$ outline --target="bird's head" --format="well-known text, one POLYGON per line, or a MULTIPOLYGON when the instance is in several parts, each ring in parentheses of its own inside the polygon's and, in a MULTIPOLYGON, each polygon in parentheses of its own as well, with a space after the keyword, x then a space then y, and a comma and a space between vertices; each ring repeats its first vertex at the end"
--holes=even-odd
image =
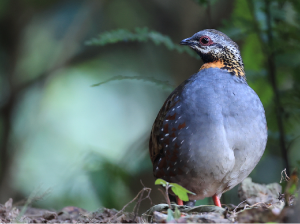
POLYGON ((243 76, 245 75, 243 62, 240 53, 238 46, 235 42, 231 40, 228 36, 221 32, 213 29, 207 29, 195 33, 192 37, 181 40, 180 44, 189 46, 197 52, 200 56, 205 64, 201 68, 200 70, 205 68, 212 67, 218 67, 221 69, 225 69, 234 74, 238 76, 243 76))

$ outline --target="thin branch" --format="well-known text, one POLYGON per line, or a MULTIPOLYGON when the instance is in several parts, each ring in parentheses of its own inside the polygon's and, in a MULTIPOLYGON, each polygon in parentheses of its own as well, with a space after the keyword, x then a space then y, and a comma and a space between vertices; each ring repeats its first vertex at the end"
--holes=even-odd
POLYGON ((166 201, 169 206, 170 210, 171 208, 171 206, 170 201, 168 197, 167 195, 166 197, 166 194, 163 190, 159 188, 158 190, 162 193, 166 201))
POLYGON ((274 45, 273 44, 273 35, 272 30, 270 4, 270 0, 265 0, 266 7, 267 25, 267 32, 269 49, 268 62, 268 66, 269 76, 273 90, 274 94, 275 106, 277 121, 277 123, 279 131, 279 136, 281 151, 282 155, 284 159, 287 172, 288 176, 290 172, 289 167, 289 165, 288 154, 286 146, 285 132, 283 122, 283 118, 282 114, 283 108, 280 99, 277 81, 276 78, 276 72, 275 55, 273 49, 274 45))
POLYGON ((167 182, 165 186, 164 185, 165 189, 165 192, 163 192, 163 190, 159 188, 158 190, 160 190, 164 196, 166 201, 169 206, 170 209, 172 209, 169 197, 168 191, 171 186, 170 186, 168 182, 167 182))
POLYGON ((282 155, 284 159, 284 165, 287 170, 287 174, 291 173, 290 172, 289 167, 289 162, 287 149, 286 145, 285 132, 283 122, 283 113, 282 115, 283 107, 280 98, 276 76, 275 52, 273 42, 273 34, 271 21, 270 0, 265 0, 266 11, 267 23, 267 35, 268 39, 266 43, 263 39, 263 31, 260 29, 259 24, 255 15, 254 2, 253 0, 247 0, 248 6, 254 21, 254 28, 259 37, 262 50, 265 55, 267 59, 267 66, 269 79, 273 90, 276 116, 279 133, 279 143, 282 155), (265 47, 267 44, 267 48, 265 47))

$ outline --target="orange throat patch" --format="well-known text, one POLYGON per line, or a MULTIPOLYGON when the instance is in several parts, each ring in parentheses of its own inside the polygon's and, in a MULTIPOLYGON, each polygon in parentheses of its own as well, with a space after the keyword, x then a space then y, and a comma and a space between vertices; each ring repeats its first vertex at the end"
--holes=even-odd
POLYGON ((243 68, 237 63, 227 63, 223 61, 219 60, 218 61, 210 62, 203 64, 199 70, 199 71, 204 69, 211 68, 219 68, 225 70, 226 70, 230 73, 232 73, 237 76, 244 76, 245 78, 245 73, 243 68))
POLYGON ((215 68, 217 67, 221 69, 221 68, 225 66, 224 65, 223 61, 222 61, 218 60, 220 61, 209 62, 202 65, 199 71, 203 69, 211 68, 215 68))

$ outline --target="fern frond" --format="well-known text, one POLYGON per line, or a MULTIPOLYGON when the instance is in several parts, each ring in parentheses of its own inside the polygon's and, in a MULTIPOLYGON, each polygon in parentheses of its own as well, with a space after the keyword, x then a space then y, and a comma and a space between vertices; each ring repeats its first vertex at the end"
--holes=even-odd
POLYGON ((165 81, 158 80, 152 77, 134 76, 125 76, 119 75, 121 76, 115 76, 105 81, 92 85, 92 87, 99 86, 112 81, 121 80, 137 80, 148 81, 156 84, 163 87, 161 88, 169 92, 173 91, 175 88, 175 86, 171 85, 169 82, 165 81))
POLYGON ((134 42, 132 41, 143 42, 152 41, 153 43, 157 45, 162 44, 170 50, 174 50, 180 53, 186 52, 187 53, 191 56, 196 58, 199 59, 199 56, 193 51, 185 46, 181 46, 175 43, 167 36, 155 31, 149 31, 146 27, 144 28, 135 28, 135 32, 131 32, 127 30, 123 29, 121 29, 110 31, 105 32, 101 34, 96 38, 92 38, 91 40, 87 41, 86 40, 86 45, 103 46, 108 44, 112 44, 120 42, 134 42))

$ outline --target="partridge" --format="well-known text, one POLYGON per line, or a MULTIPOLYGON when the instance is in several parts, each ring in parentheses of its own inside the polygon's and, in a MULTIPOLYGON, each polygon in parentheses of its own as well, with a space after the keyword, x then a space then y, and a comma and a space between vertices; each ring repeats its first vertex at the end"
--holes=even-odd
MULTIPOLYGON (((192 37, 182 40, 180 44, 189 46, 200 56, 204 63, 198 72, 185 81, 174 90, 166 100, 159 112, 152 128, 149 145, 150 157, 153 164, 153 171, 155 178, 160 178, 172 183, 176 183, 195 193, 189 195, 189 200, 197 200, 212 196, 215 206, 221 206, 220 199, 223 193, 231 189, 245 179, 255 167, 264 153, 267 141, 267 126, 264 108, 259 98, 255 92, 247 83, 242 58, 237 44, 222 32, 211 29, 207 29, 195 33, 192 37)), ((178 199, 178 204, 182 204, 182 200, 178 199)))

